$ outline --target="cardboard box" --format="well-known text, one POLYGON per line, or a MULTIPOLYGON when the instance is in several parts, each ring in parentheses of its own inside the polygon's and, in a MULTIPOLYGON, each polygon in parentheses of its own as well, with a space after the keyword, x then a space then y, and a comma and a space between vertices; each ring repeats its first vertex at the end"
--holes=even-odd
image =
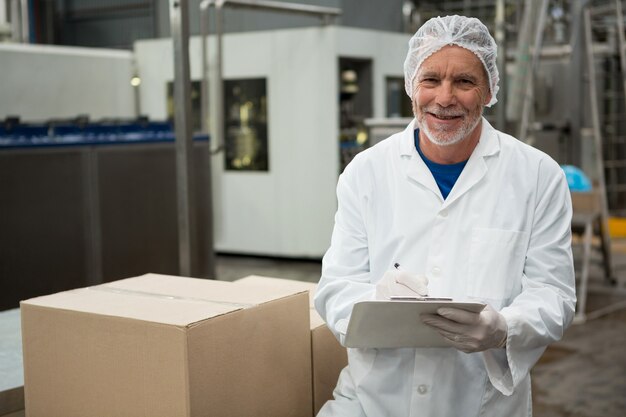
POLYGON ((309 312, 307 294, 299 290, 277 289, 244 293, 233 283, 149 274, 143 276, 32 299, 21 303, 25 381, 25 404, 28 417, 98 417, 253 416, 306 416, 311 414, 311 370, 305 365, 310 357, 309 312))
POLYGON ((337 340, 314 308, 313 299, 317 284, 283 279, 257 276, 249 276, 236 281, 235 284, 245 285, 251 288, 280 288, 293 291, 304 290, 309 290, 311 342, 311 348, 312 352, 311 363, 313 382, 313 414, 316 415, 325 402, 333 398, 333 392, 342 369, 348 364, 347 351, 337 340))

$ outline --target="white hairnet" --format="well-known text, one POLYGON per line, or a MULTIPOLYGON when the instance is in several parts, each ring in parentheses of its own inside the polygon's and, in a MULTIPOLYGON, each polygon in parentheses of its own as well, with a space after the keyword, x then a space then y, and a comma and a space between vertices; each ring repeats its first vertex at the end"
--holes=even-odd
POLYGON ((404 65, 406 93, 412 98, 414 79, 420 66, 427 58, 447 45, 456 45, 464 48, 474 53, 482 63, 488 77, 491 99, 487 106, 491 106, 497 102, 496 96, 498 91, 499 73, 496 65, 497 45, 484 24, 475 18, 454 15, 450 16, 431 18, 419 28, 415 35, 409 41, 409 50, 404 65))

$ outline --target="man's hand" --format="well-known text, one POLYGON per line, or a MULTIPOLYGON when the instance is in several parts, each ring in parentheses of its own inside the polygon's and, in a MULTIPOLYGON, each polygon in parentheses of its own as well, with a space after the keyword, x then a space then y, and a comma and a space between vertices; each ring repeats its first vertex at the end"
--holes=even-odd
POLYGON ((490 306, 488 305, 479 313, 475 313, 464 310, 452 308, 440 308, 437 315, 422 315, 422 322, 434 328, 456 348, 467 353, 483 351, 492 348, 501 348, 506 346, 507 332, 507 325, 504 317, 490 306))
POLYGON ((428 280, 425 276, 413 274, 395 269, 386 272, 376 286, 376 300, 388 300, 392 296, 409 296, 424 297, 428 295, 428 280))

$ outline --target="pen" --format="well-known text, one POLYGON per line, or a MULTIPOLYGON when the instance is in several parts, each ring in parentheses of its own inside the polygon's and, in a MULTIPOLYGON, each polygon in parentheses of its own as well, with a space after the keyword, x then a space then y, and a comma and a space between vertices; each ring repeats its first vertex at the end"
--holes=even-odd
MULTIPOLYGON (((450 297, 439 297, 417 296, 389 296, 390 300, 405 301, 451 301, 454 299, 450 297)), ((404 271, 404 270, 397 261, 393 265, 396 270, 400 271, 404 271)))

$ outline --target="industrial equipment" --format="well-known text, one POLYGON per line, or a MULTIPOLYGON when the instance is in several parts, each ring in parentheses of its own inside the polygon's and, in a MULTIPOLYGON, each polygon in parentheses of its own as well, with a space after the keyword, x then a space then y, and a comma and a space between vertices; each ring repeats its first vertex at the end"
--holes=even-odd
MULTIPOLYGON (((151 122, 145 119, 91 123, 82 118, 77 120, 55 121, 44 124, 25 124, 13 119, 0 125, 0 210, 0 246, 3 289, 0 293, 0 310, 17 307, 21 299, 109 281, 150 271, 171 274, 178 274, 176 193, 174 155, 174 135, 170 122, 151 122)), ((194 207, 200 231, 206 228, 207 194, 202 191, 208 182, 207 170, 208 144, 207 136, 197 135, 194 146, 196 193, 199 197, 194 207)), ((199 277, 207 277, 206 259, 209 249, 203 239, 199 237, 196 269, 199 277)))

